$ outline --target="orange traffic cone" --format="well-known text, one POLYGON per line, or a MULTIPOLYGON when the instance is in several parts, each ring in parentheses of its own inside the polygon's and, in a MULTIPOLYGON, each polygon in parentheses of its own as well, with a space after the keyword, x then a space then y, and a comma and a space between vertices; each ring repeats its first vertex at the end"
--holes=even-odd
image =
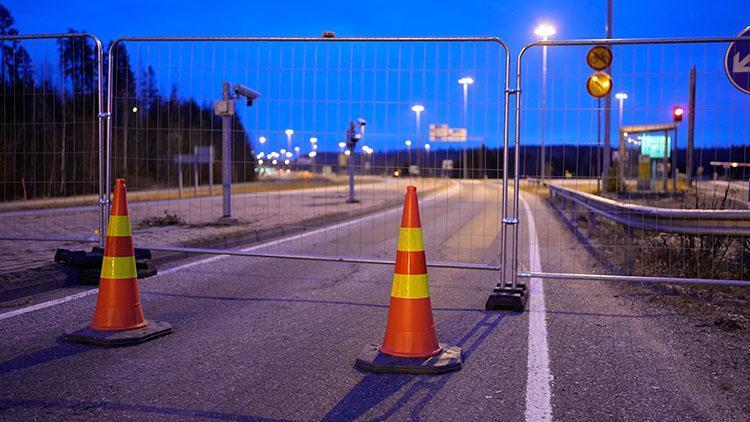
POLYGON ((126 199, 126 188, 124 179, 117 179, 114 192, 101 272, 98 298, 92 321, 89 327, 64 336, 68 341, 108 346, 137 344, 172 332, 172 328, 168 323, 156 321, 146 321, 141 305, 131 228, 126 199))
POLYGON ((416 187, 408 185, 402 216, 391 296, 388 321, 382 346, 371 345, 366 348, 363 354, 357 361, 356 367, 375 372, 434 374, 458 370, 461 366, 461 349, 455 346, 442 346, 438 343, 432 310, 416 187))

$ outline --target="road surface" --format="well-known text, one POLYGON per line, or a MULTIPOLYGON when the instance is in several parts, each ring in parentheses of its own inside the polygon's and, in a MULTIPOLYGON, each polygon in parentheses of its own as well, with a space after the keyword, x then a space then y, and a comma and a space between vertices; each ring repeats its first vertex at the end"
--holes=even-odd
MULTIPOLYGON (((430 269, 430 286, 439 340, 463 347, 465 364, 460 372, 439 376, 376 375, 359 372, 352 365, 365 344, 383 339, 393 269, 386 266, 320 263, 234 257, 201 257, 165 270, 140 284, 146 317, 172 322, 174 334, 136 347, 107 350, 59 342, 61 331, 77 328, 89 322, 96 297, 85 290, 69 289, 40 295, 0 310, 0 418, 6 420, 128 418, 142 420, 342 420, 360 419, 497 420, 743 420, 750 418, 747 347, 731 350, 733 344, 748 344, 747 332, 734 332, 730 343, 718 328, 700 326, 673 311, 652 309, 637 296, 640 291, 602 282, 531 281, 529 311, 521 313, 483 311, 486 296, 497 281, 496 272, 430 269)), ((427 260, 498 263, 497 203, 480 199, 498 194, 499 185, 472 183, 421 200, 427 260)), ((520 255, 522 269, 592 270, 595 264, 538 196, 524 193, 521 214, 534 220, 521 226, 520 255), (551 239, 571 245, 566 249, 538 249, 551 239)), ((350 246, 362 255, 394 258, 401 212, 390 210, 343 225, 336 225, 281 244, 289 252, 324 253, 350 246)))

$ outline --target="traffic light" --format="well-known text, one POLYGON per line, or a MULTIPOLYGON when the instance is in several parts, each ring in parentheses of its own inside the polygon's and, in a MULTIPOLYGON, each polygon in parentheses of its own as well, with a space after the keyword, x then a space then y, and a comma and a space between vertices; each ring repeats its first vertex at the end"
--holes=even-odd
POLYGON ((680 106, 675 106, 673 109, 673 118, 675 122, 679 122, 682 121, 684 113, 684 108, 680 106))

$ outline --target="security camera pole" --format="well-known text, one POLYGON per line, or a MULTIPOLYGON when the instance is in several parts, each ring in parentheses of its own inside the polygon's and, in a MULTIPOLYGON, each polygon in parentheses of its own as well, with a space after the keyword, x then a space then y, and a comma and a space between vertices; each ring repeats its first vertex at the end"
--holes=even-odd
POLYGON ((360 201, 355 198, 354 177, 355 166, 354 159, 354 152, 356 144, 364 135, 366 121, 362 118, 358 119, 359 129, 359 133, 358 133, 354 122, 349 122, 349 127, 346 133, 347 146, 349 154, 347 158, 347 163, 349 178, 349 196, 346 202, 349 203, 357 203, 360 201))
MULTIPOLYGON (((231 120, 235 113, 235 105, 234 98, 231 93, 230 82, 222 82, 222 99, 214 102, 214 114, 222 117, 222 177, 223 199, 223 216, 219 218, 218 223, 227 225, 236 224, 238 220, 231 217, 231 204, 232 152, 231 120)), ((235 91, 238 97, 241 96, 247 98, 247 105, 250 106, 254 100, 260 97, 258 93, 241 85, 235 85, 235 91)))

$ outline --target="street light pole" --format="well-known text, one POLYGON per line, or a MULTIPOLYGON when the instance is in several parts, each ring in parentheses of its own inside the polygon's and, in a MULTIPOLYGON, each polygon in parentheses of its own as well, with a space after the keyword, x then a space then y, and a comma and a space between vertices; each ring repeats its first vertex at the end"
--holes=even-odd
MULTIPOLYGON (((542 88, 541 111, 541 152, 540 156, 541 168, 541 179, 542 185, 545 181, 546 147, 546 133, 545 122, 546 118, 547 82, 547 46, 542 46, 542 88)), ((549 37, 555 34, 556 32, 555 28, 547 24, 541 24, 534 31, 536 35, 541 36, 543 41, 548 41, 549 37)))
POLYGON ((619 101, 618 140, 618 150, 620 153, 620 158, 618 162, 618 185, 621 179, 624 184, 625 177, 626 166, 626 155, 627 151, 625 143, 625 137, 623 134, 622 126, 623 122, 623 101, 629 97, 625 92, 619 92, 615 94, 615 98, 619 101))
MULTIPOLYGON (((417 104, 410 109, 416 113, 416 140, 419 145, 420 138, 420 122, 421 114, 425 109, 423 105, 417 104)), ((418 151, 417 164, 419 166, 421 166, 421 161, 420 159, 421 155, 418 151)))
MULTIPOLYGON (((458 83, 462 85, 463 89, 463 109, 464 129, 468 131, 468 86, 474 83, 474 80, 470 77, 463 77, 458 80, 458 83)), ((466 138, 462 154, 463 169, 463 173, 462 178, 467 179, 468 172, 467 159, 467 152, 468 140, 466 138)))

